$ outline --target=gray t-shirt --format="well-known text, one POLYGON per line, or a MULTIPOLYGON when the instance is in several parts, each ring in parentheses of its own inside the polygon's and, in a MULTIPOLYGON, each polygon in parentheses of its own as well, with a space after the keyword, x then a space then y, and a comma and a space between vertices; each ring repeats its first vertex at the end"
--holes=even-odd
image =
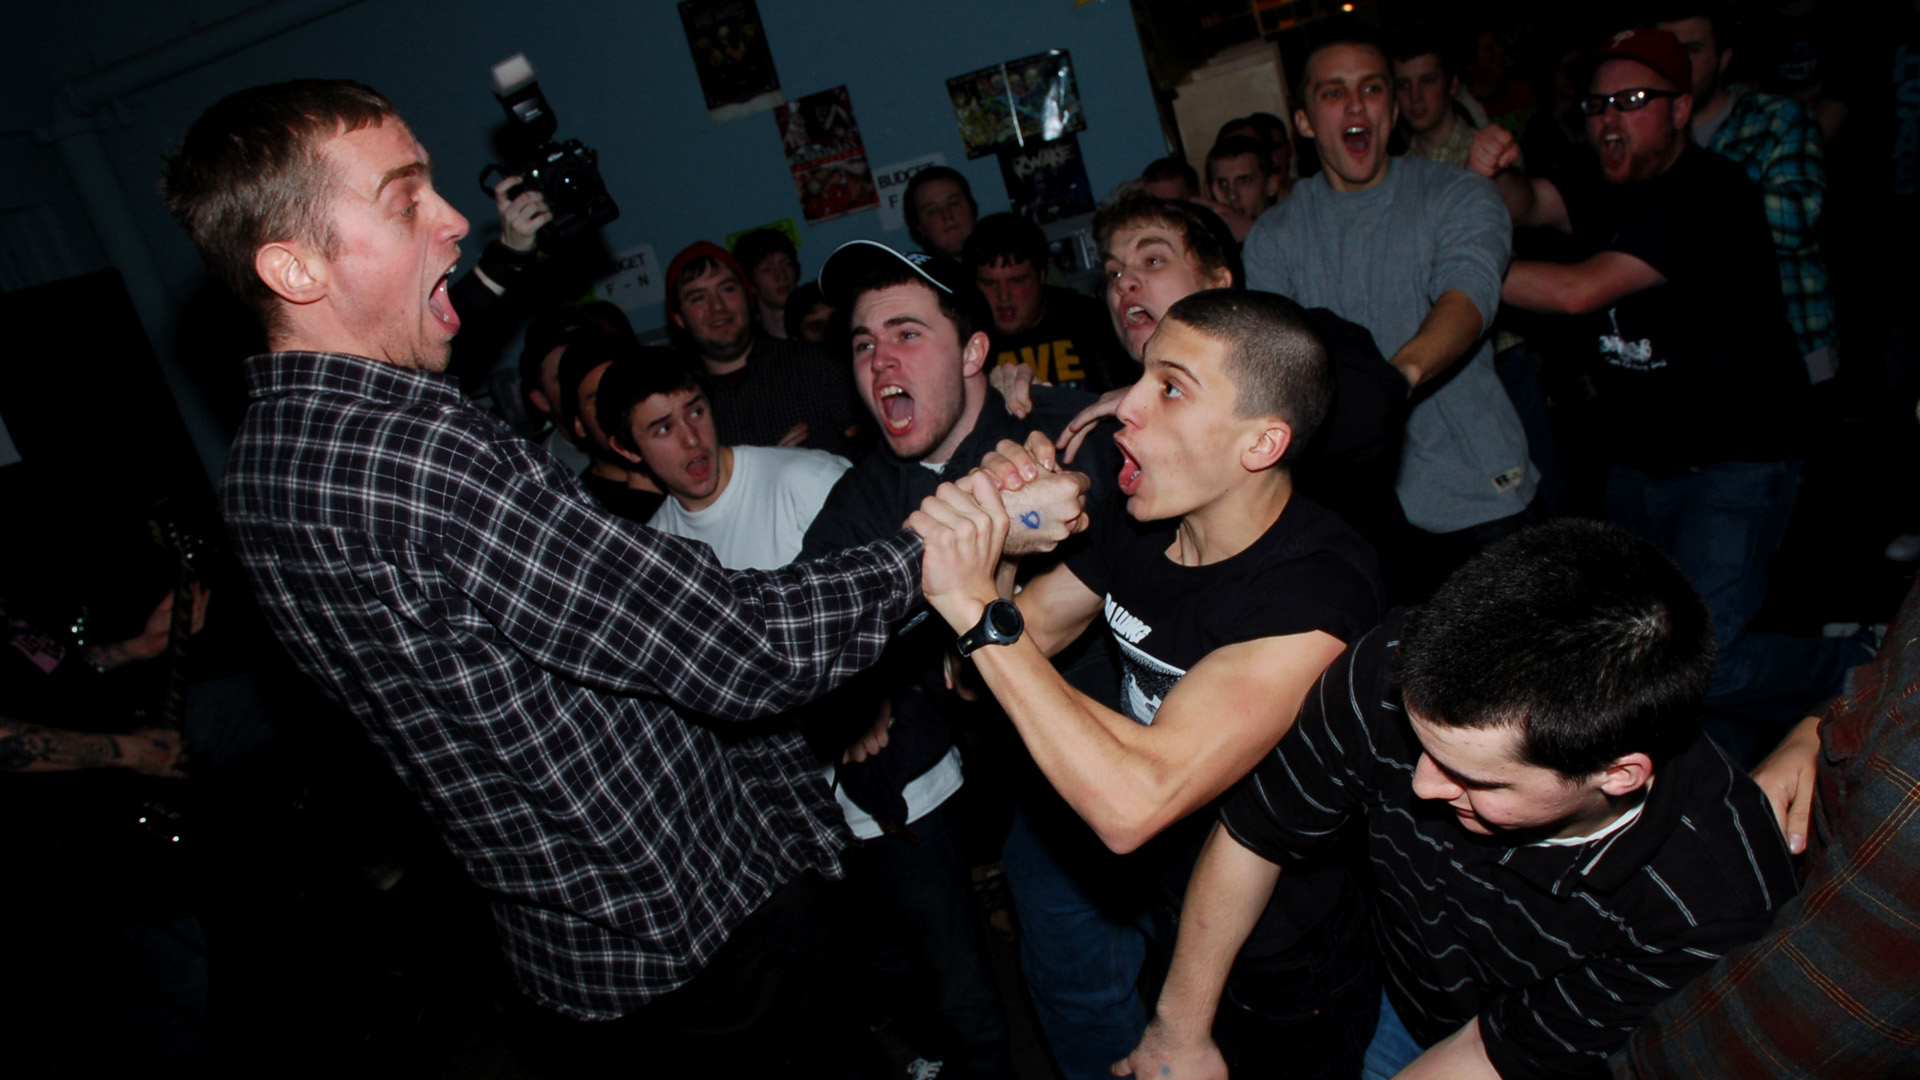
MULTIPOLYGON (((1261 216, 1243 245, 1248 287, 1282 294, 1307 307, 1324 307, 1367 328, 1389 358, 1414 336, 1436 300, 1448 290, 1464 292, 1490 324, 1497 309, 1511 249, 1511 219, 1494 183, 1475 174, 1431 161, 1396 157, 1381 182, 1360 192, 1334 192, 1322 173, 1297 184, 1288 199, 1261 216)), ((1452 532, 1519 513, 1533 497, 1538 476, 1528 457, 1524 430, 1494 369, 1490 338, 1484 335, 1471 358, 1442 375, 1438 389, 1423 391, 1408 420, 1396 490, 1409 523, 1431 532, 1452 532)))

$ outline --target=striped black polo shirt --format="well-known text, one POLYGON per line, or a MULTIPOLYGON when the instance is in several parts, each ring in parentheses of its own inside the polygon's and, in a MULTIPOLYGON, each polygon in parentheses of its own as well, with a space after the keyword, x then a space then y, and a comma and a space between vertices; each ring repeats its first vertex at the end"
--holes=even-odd
POLYGON ((1405 613, 1395 612, 1328 667, 1293 729, 1222 811, 1223 822, 1240 844, 1282 866, 1314 849, 1351 819, 1363 819, 1377 890, 1373 917, 1392 1003, 1415 1040, 1429 1046, 1478 1016, 1489 1059, 1503 1077, 1603 1076, 1606 1060, 1653 1006, 1709 967, 1721 953, 1758 937, 1796 887, 1787 850, 1760 789, 1703 737, 1661 766, 1637 818, 1580 844, 1522 844, 1467 832, 1449 806, 1415 797, 1411 777, 1421 752, 1390 674, 1405 613))

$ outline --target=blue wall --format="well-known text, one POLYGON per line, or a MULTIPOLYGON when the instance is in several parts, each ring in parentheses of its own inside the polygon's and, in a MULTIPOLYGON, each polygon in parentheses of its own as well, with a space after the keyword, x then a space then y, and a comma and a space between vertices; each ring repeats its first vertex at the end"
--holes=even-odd
MULTIPOLYGON (((124 103, 129 124, 103 135, 147 240, 180 302, 202 283, 197 258, 152 193, 160 159, 202 109, 223 94, 254 83, 314 74, 361 79, 391 96, 435 159, 437 186, 475 225, 470 253, 497 230, 497 215, 472 180, 494 155, 489 135, 503 120, 487 82, 490 65, 518 50, 529 54, 566 137, 577 137, 600 151, 602 167, 624 213, 605 233, 611 250, 650 242, 663 262, 685 244, 800 213, 771 111, 716 125, 709 119, 675 2, 655 0, 613 6, 497 0, 372 0, 133 96, 124 103)), ((1165 151, 1133 22, 1125 0, 1101 0, 1077 8, 1071 0, 759 0, 782 87, 789 99, 845 83, 875 167, 937 151, 968 175, 986 211, 1005 207, 1004 187, 993 157, 967 162, 945 92, 946 77, 1051 48, 1071 50, 1088 125, 1080 138, 1094 188, 1102 194, 1165 151)), ((877 211, 803 228, 802 263, 809 277, 833 245, 863 235, 906 243, 905 232, 882 234, 877 211)), ((658 325, 664 314, 656 307, 633 312, 638 327, 658 325)), ((90 20, 110 20, 119 0, 88 7, 90 20)), ((189 29, 153 25, 149 45, 189 29)), ((106 61, 140 43, 119 40, 106 61)), ((75 247, 96 252, 89 236, 78 235, 75 247)), ((76 56, 66 75, 87 68, 76 56)), ((1 165, 18 180, 26 169, 1 165)))

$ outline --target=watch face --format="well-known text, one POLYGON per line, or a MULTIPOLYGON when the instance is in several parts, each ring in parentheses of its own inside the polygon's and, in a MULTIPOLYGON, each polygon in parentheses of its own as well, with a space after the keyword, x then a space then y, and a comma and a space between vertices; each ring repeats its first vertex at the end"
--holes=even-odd
POLYGON ((998 636, 1006 637, 1019 634, 1023 628, 1023 620, 1020 610, 1012 602, 1000 601, 989 606, 986 613, 993 631, 998 636))

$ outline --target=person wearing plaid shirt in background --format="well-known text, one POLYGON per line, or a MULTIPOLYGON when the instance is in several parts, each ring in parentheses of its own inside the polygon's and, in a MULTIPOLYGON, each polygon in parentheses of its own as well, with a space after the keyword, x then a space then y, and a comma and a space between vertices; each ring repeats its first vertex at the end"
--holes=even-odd
POLYGON ((1768 935, 1719 959, 1710 971, 1656 1008, 1614 1063, 1615 1075, 1648 1078, 1678 1077, 1815 1078, 1841 1080, 1920 1075, 1920 1000, 1914 990, 1920 968, 1920 710, 1920 590, 1911 590, 1874 663, 1852 669, 1844 693, 1819 715, 1805 719, 1753 776, 1773 800, 1794 851, 1813 843, 1799 895, 1781 908, 1768 935))
MULTIPOLYGON (((427 155, 386 98, 356 82, 305 80, 238 91, 198 118, 163 177, 167 199, 213 271, 260 314, 274 351, 246 362, 253 400, 234 445, 221 493, 230 535, 271 624, 301 670, 354 713, 421 803, 470 877, 490 895, 505 958, 522 993, 569 1021, 546 1048, 559 1076, 597 1074, 611 1066, 661 1075, 856 1075, 873 1044, 841 1008, 820 877, 837 876, 845 826, 798 734, 723 729, 809 700, 878 656, 892 628, 958 558, 951 530, 925 544, 907 529, 866 546, 772 572, 725 572, 705 546, 633 526, 600 510, 561 464, 461 397, 444 371, 460 320, 446 292, 468 224, 432 187, 427 155)), ((1056 541, 1080 514, 1077 490, 1042 511, 1056 541)))
POLYGON ((1725 8, 1711 0, 1669 0, 1655 25, 1674 34, 1688 54, 1692 69, 1693 139, 1699 145, 1738 163, 1762 190, 1789 319, 1813 384, 1832 378, 1837 372, 1836 338, 1826 262, 1815 235, 1827 188, 1822 132, 1808 108, 1800 101, 1723 81, 1734 52, 1725 8))

